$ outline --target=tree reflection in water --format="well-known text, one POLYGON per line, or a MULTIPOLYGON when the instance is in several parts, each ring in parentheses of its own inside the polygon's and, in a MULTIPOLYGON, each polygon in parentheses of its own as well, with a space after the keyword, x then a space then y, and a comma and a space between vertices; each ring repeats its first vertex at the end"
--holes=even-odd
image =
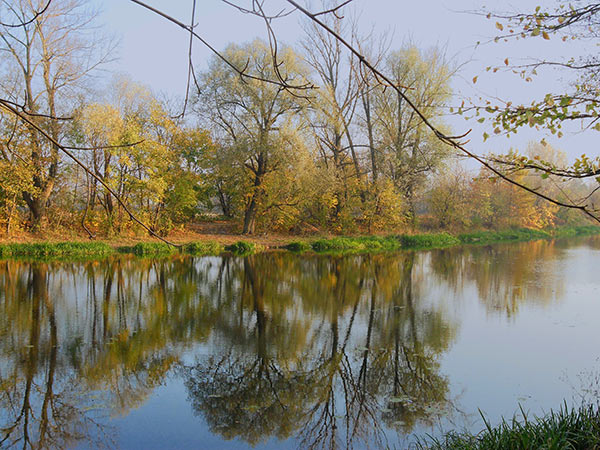
POLYGON ((340 256, 323 256, 270 253, 246 257, 139 259, 119 257, 103 261, 77 263, 0 261, 0 445, 40 448, 73 446, 82 443, 91 446, 110 445, 111 418, 125 416, 133 409, 144 404, 157 387, 175 376, 183 380, 192 409, 204 418, 212 433, 227 439, 240 439, 254 446, 272 438, 291 439, 301 448, 372 446, 387 446, 389 438, 410 433, 417 425, 430 425, 453 410, 448 380, 440 370, 440 358, 455 340, 458 324, 444 311, 444 302, 429 299, 431 285, 443 285, 460 291, 461 283, 474 283, 486 307, 516 315, 519 303, 529 298, 548 299, 557 286, 538 283, 535 260, 555 258, 561 252, 550 243, 532 243, 517 252, 526 260, 519 267, 513 263, 517 250, 485 247, 416 253, 340 256))
POLYGON ((254 256, 235 262, 234 276, 223 276, 219 283, 231 294, 230 310, 221 309, 222 317, 215 323, 214 332, 223 337, 213 351, 217 354, 182 369, 194 409, 205 417, 212 430, 227 439, 238 437, 254 445, 273 437, 281 439, 296 437, 300 447, 351 447, 359 441, 385 445, 384 425, 408 433, 418 421, 430 421, 448 410, 448 380, 439 373, 438 355, 447 348, 454 335, 455 326, 444 321, 441 312, 422 308, 415 296, 413 284, 414 253, 398 255, 299 258, 278 254, 254 256))

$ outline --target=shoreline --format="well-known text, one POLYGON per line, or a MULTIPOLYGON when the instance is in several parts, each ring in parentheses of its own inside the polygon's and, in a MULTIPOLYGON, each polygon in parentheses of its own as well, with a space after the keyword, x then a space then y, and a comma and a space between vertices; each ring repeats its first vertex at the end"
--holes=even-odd
POLYGON ((304 253, 329 254, 373 253, 409 250, 425 250, 470 245, 486 245, 507 242, 524 242, 538 240, 550 240, 570 237, 600 234, 600 226, 591 226, 563 227, 547 230, 538 230, 522 228, 499 231, 479 231, 467 233, 451 234, 447 232, 414 234, 415 235, 401 234, 382 236, 297 237, 276 235, 272 236, 251 237, 236 235, 216 235, 209 238, 193 236, 188 240, 184 238, 174 239, 178 247, 154 240, 137 241, 124 238, 110 240, 86 241, 74 240, 70 241, 0 242, 0 259, 25 258, 75 258, 98 259, 117 254, 126 254, 144 257, 169 256, 177 253, 194 256, 214 256, 226 253, 245 255, 274 250, 285 250, 298 254, 304 253))

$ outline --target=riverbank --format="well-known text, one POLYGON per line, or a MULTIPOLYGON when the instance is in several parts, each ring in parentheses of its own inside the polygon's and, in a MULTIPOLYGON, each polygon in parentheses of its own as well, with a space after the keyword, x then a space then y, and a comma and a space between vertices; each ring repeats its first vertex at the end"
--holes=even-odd
POLYGON ((564 406, 558 411, 551 411, 546 416, 529 419, 523 411, 521 420, 516 417, 509 421, 503 420, 498 426, 493 427, 484 419, 486 429, 477 434, 451 432, 440 438, 431 438, 418 443, 416 447, 420 450, 463 450, 467 449, 478 450, 509 449, 600 449, 600 412, 596 406, 583 406, 577 409, 570 409, 564 406))
POLYGON ((102 258, 116 253, 150 257, 171 255, 177 252, 190 255, 217 255, 227 252, 240 255, 245 255, 267 250, 282 249, 297 253, 311 252, 318 253, 362 253, 443 248, 461 245, 484 245, 505 242, 520 242, 544 239, 548 240, 569 237, 600 234, 600 226, 581 226, 558 228, 550 230, 516 229, 500 231, 480 231, 460 234, 440 233, 390 235, 386 236, 364 236, 294 239, 278 236, 274 240, 264 236, 258 238, 239 240, 239 236, 216 236, 206 239, 186 240, 184 236, 174 242, 178 245, 173 247, 163 242, 149 241, 124 243, 120 240, 93 242, 22 242, 0 243, 0 258, 102 258))

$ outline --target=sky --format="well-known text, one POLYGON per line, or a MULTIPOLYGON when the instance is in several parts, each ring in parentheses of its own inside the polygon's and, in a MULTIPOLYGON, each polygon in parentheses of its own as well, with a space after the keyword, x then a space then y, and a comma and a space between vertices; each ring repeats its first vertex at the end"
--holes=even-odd
MULTIPOLYGON (((495 21, 466 11, 533 11, 539 1, 521 0, 515 3, 499 0, 492 2, 480 0, 354 0, 352 4, 362 31, 388 32, 391 41, 390 48, 395 50, 409 41, 424 49, 436 46, 445 48, 448 60, 461 67, 453 82, 457 105, 464 99, 476 100, 480 96, 502 98, 521 105, 548 92, 564 89, 568 82, 563 73, 556 71, 543 72, 528 84, 515 74, 484 72, 487 66, 503 66, 507 56, 512 64, 540 58, 589 52, 580 41, 565 44, 556 39, 548 41, 541 39, 503 43, 486 43, 496 35, 495 21)), ((185 95, 187 68, 188 37, 184 30, 129 0, 97 0, 101 12, 99 19, 107 31, 119 40, 118 59, 108 67, 109 71, 128 74, 131 78, 148 86, 156 93, 181 98, 185 95)), ((484 130, 493 135, 487 127, 474 121, 466 122, 462 117, 448 117, 446 121, 457 136, 471 129, 468 148, 480 154, 489 152, 503 153, 512 148, 524 150, 530 141, 539 141, 543 138, 553 146, 566 152, 571 159, 584 153, 595 156, 600 154, 597 144, 599 133, 594 131, 581 132, 580 124, 572 124, 561 140, 545 132, 525 129, 509 139, 503 136, 493 136, 485 142, 482 137, 484 130)), ((264 23, 259 18, 240 13, 220 0, 197 0, 196 18, 197 32, 219 51, 232 42, 243 43, 258 37, 266 38, 264 23)), ((279 40, 291 45, 301 40, 303 33, 298 12, 274 21, 273 26, 279 40)), ((187 24, 190 20, 192 0, 147 0, 148 4, 187 24)), ((197 70, 202 70, 211 56, 211 51, 196 41, 193 56, 197 70)), ((276 12, 285 7, 283 0, 267 0, 266 5, 276 12)), ((236 0, 236 4, 243 4, 244 0, 236 0)))

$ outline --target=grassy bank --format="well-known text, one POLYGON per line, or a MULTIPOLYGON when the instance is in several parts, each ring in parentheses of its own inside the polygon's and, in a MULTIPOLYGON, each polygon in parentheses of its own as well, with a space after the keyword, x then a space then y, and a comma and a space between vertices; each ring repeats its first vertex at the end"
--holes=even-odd
POLYGON ((597 407, 589 406, 572 409, 564 406, 557 412, 551 411, 548 415, 538 418, 528 419, 524 413, 521 420, 514 418, 510 421, 503 420, 497 427, 491 427, 486 420, 486 429, 475 435, 468 433, 450 433, 441 438, 431 438, 417 444, 417 448, 421 449, 442 450, 463 450, 472 449, 477 450, 524 449, 600 449, 600 412, 597 407))
POLYGON ((489 244, 505 242, 520 242, 544 239, 553 239, 558 238, 600 234, 600 227, 592 226, 560 228, 550 230, 536 230, 523 228, 498 231, 480 231, 455 235, 444 232, 440 233, 427 234, 380 236, 352 237, 336 237, 328 239, 321 239, 310 241, 294 241, 283 247, 294 252, 313 251, 317 253, 340 253, 363 252, 390 251, 410 249, 427 249, 442 248, 464 244, 489 244))
POLYGON ((95 258, 104 257, 114 253, 115 249, 106 243, 94 242, 59 242, 57 243, 34 243, 6 244, 0 245, 0 257, 5 258, 17 258, 22 257, 41 258, 95 258))
POLYGON ((205 240, 183 243, 177 248, 161 242, 141 242, 134 245, 118 246, 103 242, 64 242, 18 243, 0 244, 0 258, 101 258, 116 252, 144 257, 164 257, 179 253, 196 256, 217 255, 227 252, 239 255, 246 255, 272 248, 283 248, 296 253, 310 252, 321 253, 354 253, 385 252, 412 249, 416 250, 442 248, 466 244, 475 245, 483 245, 496 243, 538 240, 599 234, 600 227, 592 226, 582 226, 548 230, 516 229, 500 231, 482 231, 453 235, 445 232, 408 235, 372 236, 322 238, 310 240, 278 241, 267 245, 253 241, 234 241, 227 235, 227 244, 213 240, 205 240))
POLYGON ((194 256, 219 255, 225 252, 241 255, 246 255, 260 251, 265 248, 252 242, 238 241, 228 245, 224 245, 215 241, 200 241, 183 244, 179 247, 175 247, 162 242, 141 242, 134 245, 124 246, 112 246, 107 243, 99 242, 64 242, 42 243, 22 243, 0 244, 0 258, 60 259, 64 258, 81 259, 99 259, 116 253, 133 255, 141 257, 164 257, 179 253, 194 256))

